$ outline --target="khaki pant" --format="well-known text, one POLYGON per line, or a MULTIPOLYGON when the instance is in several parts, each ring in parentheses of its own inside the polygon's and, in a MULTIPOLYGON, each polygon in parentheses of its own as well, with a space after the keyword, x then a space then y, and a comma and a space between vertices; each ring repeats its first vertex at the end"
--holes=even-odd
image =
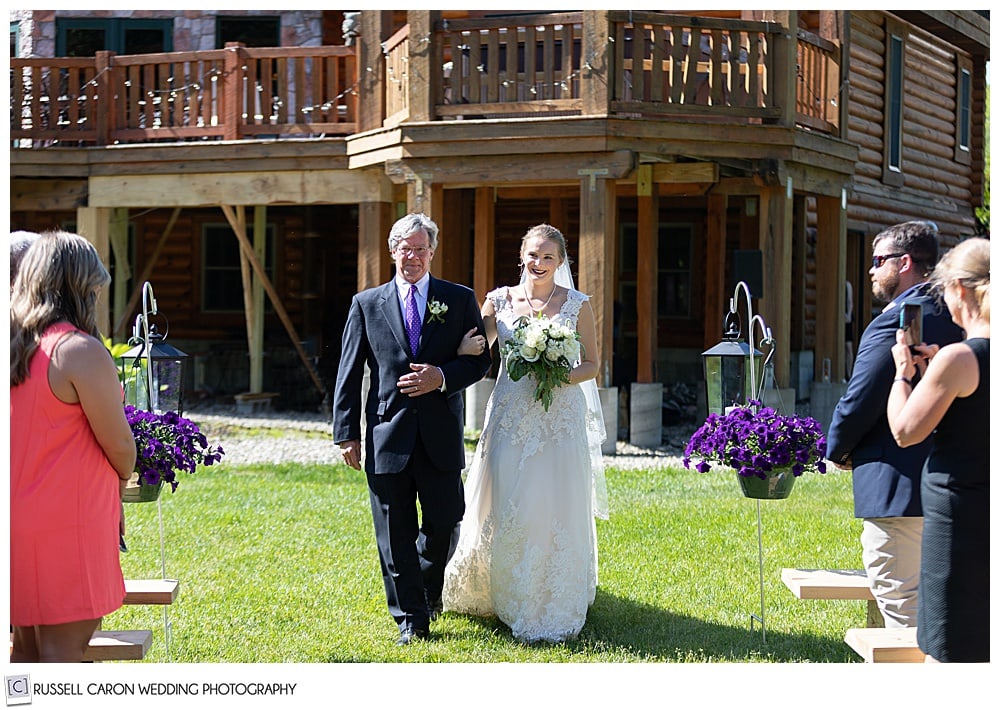
POLYGON ((863 561, 873 595, 883 616, 886 628, 917 627, 917 605, 923 517, 864 518, 861 539, 863 551, 863 561))

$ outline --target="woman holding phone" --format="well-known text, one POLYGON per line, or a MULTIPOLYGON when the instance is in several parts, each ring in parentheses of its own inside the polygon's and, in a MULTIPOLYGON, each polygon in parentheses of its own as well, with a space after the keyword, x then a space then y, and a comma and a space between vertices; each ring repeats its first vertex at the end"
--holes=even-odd
POLYGON ((921 493, 924 514, 918 604, 918 643, 928 661, 989 662, 989 497, 990 435, 989 425, 990 241, 974 237, 959 244, 939 261, 930 281, 943 296, 953 321, 964 330, 965 340, 943 346, 920 344, 910 347, 903 328, 897 334, 897 343, 891 350, 897 373, 888 399, 887 414, 892 433, 899 446, 906 447, 920 441, 935 431, 934 443, 922 474, 921 493), (915 386, 912 379, 919 371, 921 378, 915 386))

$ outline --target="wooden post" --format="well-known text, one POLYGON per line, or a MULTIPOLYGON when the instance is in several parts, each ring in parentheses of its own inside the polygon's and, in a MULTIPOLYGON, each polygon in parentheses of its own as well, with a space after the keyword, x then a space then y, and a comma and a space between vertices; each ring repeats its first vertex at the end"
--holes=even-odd
POLYGON ((128 253, 129 212, 128 208, 112 208, 109 230, 110 245, 115 259, 115 265, 112 288, 114 293, 112 314, 115 320, 119 320, 123 316, 127 301, 127 283, 132 274, 131 266, 129 262, 128 253))
POLYGON ((244 91, 243 90, 242 50, 243 44, 238 42, 228 42, 225 46, 226 52, 224 56, 224 70, 222 76, 221 87, 223 102, 222 114, 224 126, 223 140, 239 140, 242 136, 244 91))
POLYGON ((779 125, 791 127, 795 125, 797 88, 798 82, 797 38, 798 14, 796 10, 773 12, 773 20, 783 25, 783 31, 774 35, 774 80, 772 84, 774 105, 782 111, 778 121, 779 125))
MULTIPOLYGON (((258 383, 258 389, 254 389, 255 371, 260 371, 260 349, 255 347, 259 331, 256 303, 253 294, 253 273, 249 255, 240 248, 239 252, 240 258, 242 293, 244 305, 244 315, 248 349, 249 369, 248 393, 261 392, 262 388, 258 383)), ((247 239, 245 206, 234 206, 236 223, 233 228, 238 240, 243 241, 247 239)))
POLYGON ((104 51, 98 51, 95 55, 95 64, 97 88, 97 95, 101 98, 102 105, 100 109, 93 112, 93 117, 96 123, 97 134, 96 143, 99 146, 112 144, 112 136, 117 127, 115 123, 117 118, 117 93, 113 88, 114 71, 111 66, 114 56, 114 52, 104 51))
POLYGON ((392 223, 392 204, 387 202, 364 202, 359 204, 358 233, 358 274, 357 291, 361 291, 386 282, 391 278, 392 261, 388 251, 388 236, 392 223))
MULTIPOLYGON (((263 285, 260 278, 255 276, 251 281, 254 318, 254 328, 250 344, 250 392, 254 393, 263 392, 263 357, 264 335, 264 295, 263 285)), ((255 205, 254 210, 253 241, 254 252, 261 263, 266 264, 266 232, 267 208, 263 205, 255 205)))
POLYGON ((593 170, 580 170, 581 179, 579 258, 579 289, 590 296, 595 318, 601 369, 597 385, 607 387, 612 380, 611 365, 612 361, 613 333, 614 276, 616 268, 617 237, 615 227, 617 222, 615 180, 598 178, 593 170))
POLYGON ((276 291, 268 278, 264 269, 245 233, 245 227, 241 229, 239 225, 240 220, 232 207, 228 205, 220 205, 240 244, 241 253, 247 257, 254 272, 261 281, 274 307, 303 363, 310 375, 315 386, 320 393, 326 394, 326 391, 308 356, 303 349, 300 339, 276 291))
MULTIPOLYGON (((791 184, 779 187, 762 187, 759 214, 760 247, 764 255, 763 283, 764 297, 758 301, 758 311, 772 332, 776 343, 776 350, 773 360, 776 384, 780 388, 788 388, 790 364, 791 237, 793 210, 793 200, 787 195, 791 184)), ((754 342, 761 336, 754 330, 754 342)))
POLYGON ((175 207, 169 220, 152 253, 145 264, 141 275, 134 283, 133 290, 128 302, 122 312, 117 314, 117 319, 114 331, 115 337, 121 337, 124 333, 124 328, 126 324, 126 320, 138 303, 142 293, 143 285, 150 277, 164 245, 175 225, 181 211, 181 207, 175 207))
POLYGON ((491 187, 478 187, 475 191, 474 269, 473 287, 479 301, 482 302, 489 291, 495 284, 495 189, 491 187))
MULTIPOLYGON (((79 207, 77 211, 77 232, 89 240, 95 247, 102 261, 105 265, 109 264, 110 250, 110 241, 109 237, 112 208, 79 207)), ((97 304, 97 326, 100 333, 106 335, 110 335, 109 293, 110 287, 106 286, 100 289, 97 304)))
POLYGON ((728 311, 728 302, 729 294, 724 293, 725 287, 726 233, 726 216, 728 205, 728 198, 726 194, 709 194, 708 199, 707 231, 705 245, 704 328, 703 346, 706 350, 719 342, 723 331, 723 323, 725 315, 728 311))
POLYGON ((385 115, 385 61, 380 44, 390 27, 385 11, 379 10, 361 11, 360 34, 357 40, 358 45, 359 77, 358 132, 381 128, 385 115))
POLYGON ((659 202, 656 185, 653 181, 653 165, 641 164, 637 172, 637 194, 638 198, 636 287, 637 327, 637 382, 649 383, 656 381, 656 367, 658 355, 658 265, 659 202))
POLYGON ((439 43, 433 41, 434 28, 440 19, 441 10, 409 10, 406 15, 410 27, 409 40, 408 87, 409 95, 409 122, 431 121, 435 118, 434 98, 440 94, 440 84, 442 80, 442 66, 439 43))
POLYGON ((610 27, 607 10, 583 10, 582 58, 581 83, 580 89, 583 104, 582 115, 608 115, 609 83, 614 75, 613 54, 609 48, 610 27))
POLYGON ((818 383, 821 379, 822 360, 828 356, 831 361, 832 382, 838 382, 844 377, 845 369, 844 359, 845 349, 844 343, 846 298, 844 285, 847 259, 846 238, 847 231, 846 212, 842 199, 816 195, 817 230, 816 241, 816 263, 824 266, 816 271, 816 299, 817 303, 814 368, 814 378, 818 383))

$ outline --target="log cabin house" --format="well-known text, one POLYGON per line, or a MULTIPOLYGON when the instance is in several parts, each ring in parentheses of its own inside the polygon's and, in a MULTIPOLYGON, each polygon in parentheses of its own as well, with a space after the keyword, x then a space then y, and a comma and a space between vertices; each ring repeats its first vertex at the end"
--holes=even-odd
POLYGON ((530 225, 548 221, 566 233, 577 286, 593 298, 604 365, 599 384, 605 387, 685 383, 701 389, 701 352, 718 342, 735 283, 746 280, 776 342, 774 380, 803 401, 828 359, 833 373, 844 372, 845 280, 855 288, 854 322, 864 327, 873 311, 868 278, 873 234, 898 221, 929 218, 938 224, 946 247, 977 231, 973 210, 983 202, 985 74, 989 53, 988 11, 568 11, 533 14, 513 11, 142 11, 11 10, 10 229, 71 228, 90 238, 113 267, 101 330, 127 340, 143 281, 151 282, 172 343, 195 356, 191 386, 209 395, 278 391, 277 407, 316 406, 333 387, 344 319, 353 293, 391 277, 386 237, 393 220, 408 211, 424 211, 442 227, 434 274, 472 286, 481 299, 492 286, 516 282, 519 239, 530 225))

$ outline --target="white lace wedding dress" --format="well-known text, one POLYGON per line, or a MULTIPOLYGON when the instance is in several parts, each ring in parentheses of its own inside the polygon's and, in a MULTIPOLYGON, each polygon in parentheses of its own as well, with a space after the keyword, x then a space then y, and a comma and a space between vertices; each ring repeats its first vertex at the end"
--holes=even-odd
MULTIPOLYGON (((585 623, 588 609, 595 599, 598 574, 593 481, 587 427, 588 408, 580 385, 567 385, 555 389, 548 412, 534 397, 535 380, 529 375, 514 383, 503 367, 487 406, 484 428, 466 481, 466 508, 457 549, 446 570, 443 597, 444 609, 479 616, 495 616, 511 628, 514 637, 525 642, 559 642, 576 638, 585 623)), ((501 344, 511 337, 516 319, 505 286, 487 294, 495 305, 498 336, 501 344)), ((573 289, 555 319, 575 328, 580 307, 588 297, 573 289)))

